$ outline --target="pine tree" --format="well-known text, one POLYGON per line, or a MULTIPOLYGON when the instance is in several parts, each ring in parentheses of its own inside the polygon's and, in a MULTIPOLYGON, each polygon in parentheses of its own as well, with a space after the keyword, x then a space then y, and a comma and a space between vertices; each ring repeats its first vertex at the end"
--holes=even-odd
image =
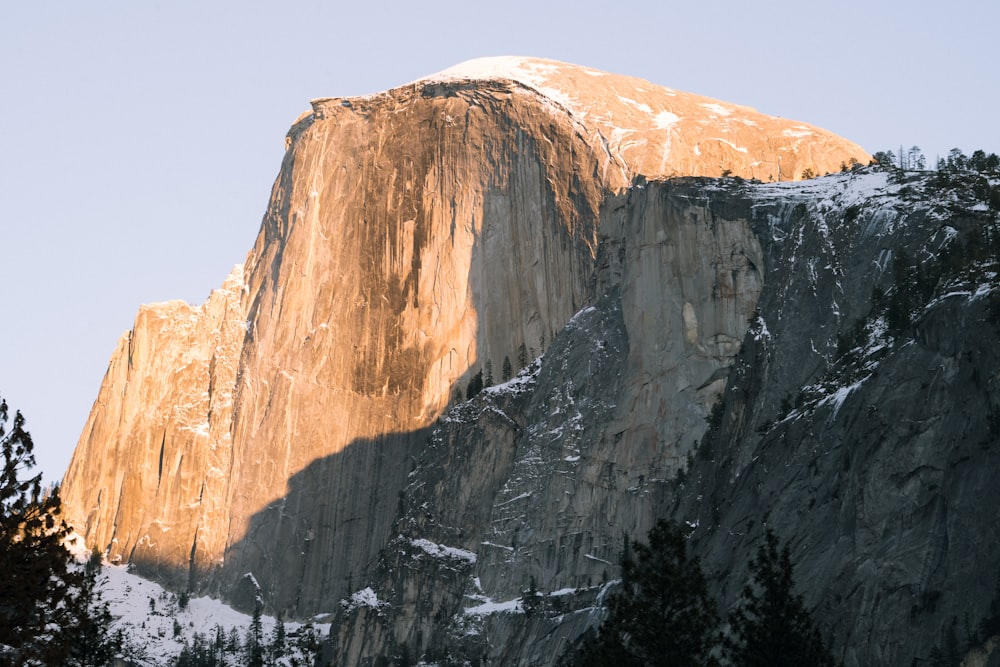
POLYGON ((633 542, 631 548, 634 558, 627 552, 623 564, 623 581, 621 589, 609 600, 609 615, 596 636, 586 640, 576 662, 580 665, 668 665, 680 667, 717 664, 711 653, 715 640, 718 619, 698 559, 687 552, 687 531, 675 524, 661 520, 648 534, 649 543, 633 542))
POLYGON ((891 151, 879 151, 873 154, 873 162, 884 168, 891 168, 895 166, 895 154, 891 151))
POLYGON ((508 356, 505 356, 503 361, 502 368, 502 381, 506 382, 510 380, 512 376, 512 368, 511 363, 508 356))
POLYGON ((307 624, 299 628, 295 642, 295 647, 304 660, 304 664, 310 665, 313 664, 314 659, 319 650, 320 642, 319 638, 312 624, 307 624))
POLYGON ((226 643, 225 652, 235 655, 239 652, 241 644, 239 634, 239 632, 236 627, 232 627, 229 632, 226 643))
POLYGON ((224 629, 220 625, 216 624, 214 633, 213 652, 214 655, 219 656, 225 651, 226 637, 224 629))
POLYGON ((286 630, 282 615, 279 611, 275 620, 275 624, 271 639, 269 650, 272 660, 276 660, 284 656, 287 650, 286 643, 286 630))
POLYGON ((246 663, 248 667, 263 667, 264 663, 264 653, 263 634, 261 617, 262 615, 262 603, 258 600, 254 610, 250 626, 247 632, 245 644, 246 663))
POLYGON ((226 664, 221 658, 210 640, 200 633, 195 633, 190 642, 186 641, 180 653, 170 664, 174 667, 221 667, 226 664))
POLYGON ((962 660, 962 653, 959 644, 957 629, 957 619, 953 616, 944 633, 944 645, 943 650, 944 656, 950 667, 958 667, 962 660))
POLYGON ((22 481, 20 477, 35 465, 32 436, 25 430, 25 419, 18 410, 9 426, 9 410, 5 400, 0 399, 0 447, 4 461, 0 478, 0 665, 42 664, 85 665, 94 656, 106 655, 111 638, 108 628, 110 617, 95 592, 95 575, 87 573, 73 558, 64 545, 69 536, 69 527, 59 518, 61 503, 57 486, 48 494, 42 494, 41 473, 22 481))
POLYGON ((965 170, 968 166, 968 159, 962 151, 962 150, 956 147, 951 149, 948 154, 947 163, 948 168, 952 170, 965 170))
POLYGON ((834 660, 825 646, 800 597, 793 593, 793 571, 788 544, 779 549, 777 536, 768 528, 764 541, 750 565, 752 580, 743 590, 739 607, 730 617, 731 634, 725 638, 724 647, 730 663, 736 667, 795 667, 806 665, 817 667, 833 667, 834 660))
POLYGON ((471 378, 466 391, 466 400, 470 400, 479 394, 483 388, 483 371, 480 370, 471 378))
POLYGON ((987 173, 994 174, 1000 173, 1000 157, 995 153, 991 153, 986 156, 985 165, 985 169, 987 173))

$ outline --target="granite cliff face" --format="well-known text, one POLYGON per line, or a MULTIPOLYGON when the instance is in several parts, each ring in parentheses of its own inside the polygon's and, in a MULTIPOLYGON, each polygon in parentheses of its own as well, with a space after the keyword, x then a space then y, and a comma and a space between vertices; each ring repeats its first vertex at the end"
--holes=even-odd
MULTIPOLYGON (((996 472, 1000 467, 1000 360, 994 344, 1000 331, 1000 218, 1000 180, 956 179, 951 186, 932 175, 896 175, 867 171, 781 186, 685 179, 637 186, 605 203, 592 304, 578 312, 531 369, 447 413, 421 452, 399 505, 394 539, 383 551, 368 588, 348 599, 331 637, 330 655, 351 665, 373 655, 506 664, 553 664, 586 629, 600 622, 607 593, 613 588, 625 536, 643 536, 657 518, 671 518, 694 527, 692 539, 722 610, 732 607, 747 577, 747 564, 768 525, 793 546, 798 586, 838 658, 848 665, 907 665, 929 659, 952 632, 963 633, 988 615, 1000 558, 996 472), (684 288, 683 280, 663 279, 660 300, 681 293, 694 310, 675 302, 676 334, 647 337, 629 316, 629 293, 649 270, 662 280, 663 255, 676 262, 673 247, 696 231, 743 260, 726 267, 707 255, 700 275, 739 275, 747 289, 684 288), (734 356, 717 361, 725 386, 707 430, 703 418, 677 430, 701 443, 664 440, 663 419, 685 410, 705 414, 688 381, 703 378, 704 333, 727 329, 725 318, 711 322, 705 314, 746 309, 734 356), (670 336, 684 341, 649 358, 643 384, 675 399, 647 428, 660 438, 628 439, 644 423, 635 410, 634 356, 670 336), (684 321, 709 322, 693 342, 684 321), (688 453, 683 474, 676 474, 673 453, 688 453), (658 258, 648 263, 650 235, 658 258)), ((980 663, 997 639, 980 638, 980 663)))
POLYGON ((996 538, 982 535, 955 555, 947 531, 984 531, 989 517, 968 520, 975 498, 992 493, 969 472, 995 470, 996 355, 976 337, 957 334, 978 327, 994 294, 989 283, 967 287, 969 299, 922 294, 927 311, 907 300, 910 321, 886 334, 887 306, 870 295, 873 283, 893 294, 895 255, 932 256, 995 213, 978 198, 940 200, 926 185, 889 182, 885 173, 850 174, 796 184, 754 183, 720 174, 782 182, 809 170, 821 174, 868 157, 860 148, 819 129, 625 77, 533 58, 477 60, 377 96, 317 100, 288 132, 288 149, 255 245, 246 261, 200 309, 173 302, 145 308, 118 348, 65 480, 66 514, 85 539, 177 589, 210 592, 246 608, 260 594, 270 609, 294 616, 336 613, 330 655, 350 665, 402 656, 488 660, 496 664, 548 664, 600 616, 600 604, 613 582, 624 537, 641 537, 659 515, 690 520, 720 601, 732 602, 744 559, 767 517, 797 517, 781 535, 799 544, 808 600, 837 637, 848 664, 901 664, 917 631, 929 639, 958 607, 944 595, 996 560, 996 538), (957 473, 940 465, 943 443, 978 439, 988 444, 958 456, 957 473), (973 367, 983 388, 965 403, 979 417, 961 417, 948 399, 971 381, 973 367), (929 383, 930 412, 898 390, 897 379, 929 383), (901 428, 901 409, 941 416, 928 427, 901 428), (902 568, 890 585, 881 574, 905 557, 935 564, 902 568), (541 591, 540 604, 525 609, 524 590, 541 591), (480 378, 489 386, 471 402, 463 400, 480 378), (717 404, 718 425, 706 436, 707 418, 717 404), (920 368, 942 367, 932 382, 920 368))
MULTIPOLYGON (((329 610, 349 581, 362 575, 388 537, 395 502, 426 429, 479 372, 519 366, 543 348, 590 297, 602 201, 637 176, 731 173, 785 178, 806 168, 821 172, 865 155, 860 148, 818 129, 628 78, 549 61, 507 58, 475 61, 389 92, 362 98, 316 100, 288 133, 288 150, 255 246, 221 292, 199 311, 177 303, 145 308, 115 356, 65 481, 66 510, 87 541, 176 586, 191 586, 236 598, 243 575, 251 571, 272 605, 300 614, 329 610)), ((627 440, 677 440, 719 385, 689 390, 697 407, 654 424, 668 410, 657 388, 644 389, 656 347, 630 356, 628 381, 636 387, 642 429, 621 428, 627 440)), ((737 288, 749 290, 738 308, 703 315, 730 328, 706 345, 697 375, 706 376, 734 350, 757 277, 737 288)), ((645 315, 648 287, 637 286, 630 294, 632 324, 650 331, 668 323, 692 339, 693 302, 671 315, 645 315)), ((691 236, 674 249, 694 261, 705 240, 691 236)))
MULTIPOLYGON (((188 564, 203 560, 208 547, 196 552, 191 546, 197 541, 221 552, 225 545, 226 503, 217 490, 224 487, 232 462, 231 413, 239 353, 245 333, 242 301, 243 267, 236 267, 219 290, 214 291, 204 305, 198 308, 176 301, 141 307, 133 329, 119 341, 66 477, 66 511, 76 526, 85 526, 89 544, 109 548, 113 559, 169 563, 178 572, 187 573, 188 564), (192 539, 176 540, 177 533, 192 539)), ((171 583, 188 585, 178 574, 171 583)))

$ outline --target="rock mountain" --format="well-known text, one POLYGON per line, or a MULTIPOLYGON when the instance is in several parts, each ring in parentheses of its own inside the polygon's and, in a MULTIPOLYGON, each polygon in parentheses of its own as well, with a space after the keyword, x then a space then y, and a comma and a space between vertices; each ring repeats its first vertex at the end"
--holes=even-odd
POLYGON ((340 664, 367 664, 380 658, 550 665, 586 628, 598 623, 626 537, 641 538, 659 516, 687 520, 720 602, 731 605, 742 583, 746 560, 766 524, 794 545, 805 597, 845 663, 896 665, 927 655, 953 618, 985 613, 998 561, 998 493, 989 482, 997 468, 998 413, 997 296, 989 262, 996 226, 995 183, 982 179, 975 188, 848 166, 870 160, 862 148, 815 127, 622 76, 546 60, 497 57, 468 63, 372 97, 315 99, 287 134, 287 150, 255 246, 200 308, 176 301, 144 307, 116 350, 64 482, 65 512, 86 542, 177 590, 211 593, 247 609, 259 595, 269 609, 302 618, 330 613, 336 621, 326 653, 340 664), (846 173, 796 184, 787 180, 842 170, 846 173), (925 264, 947 257, 932 282, 925 264))

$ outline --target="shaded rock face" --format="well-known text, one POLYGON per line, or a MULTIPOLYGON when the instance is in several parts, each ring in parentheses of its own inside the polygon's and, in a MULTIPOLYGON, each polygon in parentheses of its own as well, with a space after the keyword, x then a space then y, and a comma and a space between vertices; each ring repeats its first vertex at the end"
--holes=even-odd
POLYGON ((709 435, 676 499, 675 515, 697 524, 696 545, 725 605, 734 601, 745 573, 747 559, 767 524, 792 545, 800 591, 845 665, 907 665, 929 660, 935 647, 944 649, 950 624, 961 637, 987 616, 1000 564, 1000 492, 994 480, 1000 465, 1000 361, 995 342, 1000 331, 1000 219, 986 201, 990 186, 973 176, 942 187, 942 177, 876 175, 822 179, 791 192, 778 188, 755 201, 755 223, 764 249, 767 280, 759 302, 759 312, 730 378, 718 427, 709 435))

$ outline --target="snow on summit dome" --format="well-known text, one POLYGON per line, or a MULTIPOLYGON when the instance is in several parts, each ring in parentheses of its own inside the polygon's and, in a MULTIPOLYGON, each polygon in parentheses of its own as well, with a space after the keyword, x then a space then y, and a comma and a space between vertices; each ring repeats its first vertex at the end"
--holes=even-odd
POLYGON ((518 56, 497 56, 478 58, 463 62, 434 74, 421 78, 417 83, 471 80, 507 79, 516 81, 534 87, 543 87, 547 81, 562 71, 570 70, 596 77, 604 77, 606 72, 552 60, 518 56))
POLYGON ((498 56, 469 60, 418 80, 412 85, 421 86, 445 83, 484 81, 513 81, 554 104, 553 112, 567 114, 593 146, 610 157, 605 173, 616 171, 626 184, 639 174, 653 178, 690 175, 719 176, 725 173, 767 181, 798 180, 805 171, 820 174, 838 170, 846 155, 864 163, 870 156, 859 146, 819 128, 799 122, 765 115, 751 108, 661 86, 645 80, 548 59, 519 56, 498 56))
POLYGON ((512 80, 534 89, 542 95, 562 104, 572 111, 579 113, 583 109, 575 108, 574 101, 565 89, 573 86, 558 86, 559 80, 564 78, 566 74, 581 73, 596 77, 602 77, 607 74, 601 71, 552 60, 519 56, 496 56, 469 60, 418 80, 416 84, 473 80, 512 80))

